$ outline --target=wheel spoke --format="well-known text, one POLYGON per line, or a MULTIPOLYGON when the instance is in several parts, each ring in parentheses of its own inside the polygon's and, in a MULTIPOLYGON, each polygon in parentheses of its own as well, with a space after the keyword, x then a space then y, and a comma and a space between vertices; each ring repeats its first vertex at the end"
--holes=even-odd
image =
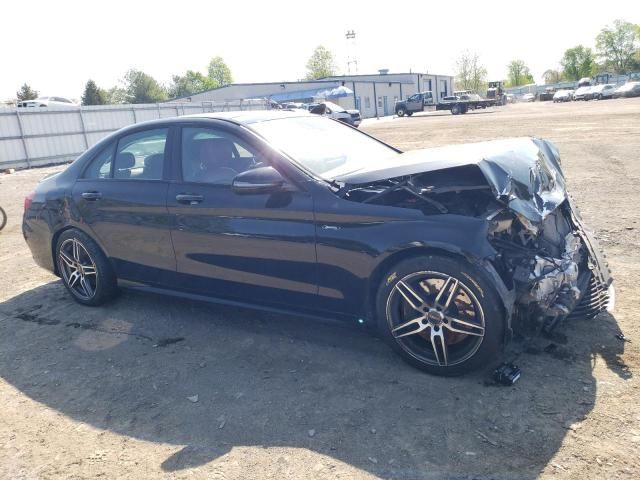
POLYGON ((435 300, 435 304, 441 307, 445 311, 448 309, 451 303, 457 292, 459 281, 449 276, 438 293, 435 300), (444 303, 441 302, 446 295, 444 303))
POLYGON ((417 311, 422 313, 422 308, 428 305, 422 298, 419 294, 403 281, 399 281, 395 287, 398 291, 412 308, 417 311))
POLYGON ((395 338, 399 338, 419 333, 426 329, 428 327, 428 323, 422 322, 425 317, 423 316, 418 317, 403 323, 400 325, 392 329, 392 334, 393 332, 395 338), (412 326, 416 326, 419 328, 407 332, 396 335, 395 332, 399 331, 412 326))
POLYGON ((82 289, 87 297, 91 297, 93 293, 93 290, 89 283, 84 277, 80 277, 80 285, 82 289))
POLYGON ((450 316, 446 316, 447 321, 443 326, 451 331, 465 334, 483 337, 484 335, 484 327, 480 325, 456 318, 450 316), (469 328, 467 329, 463 329, 458 326, 463 326, 469 328), (473 329, 475 330, 467 330, 469 329, 473 329))
POLYGON ((90 275, 96 275, 96 267, 93 265, 89 265, 91 266, 82 266, 82 271, 85 276, 90 275))
POLYGON ((431 341, 432 345, 435 355, 437 361, 440 366, 447 366, 448 362, 448 353, 446 344, 443 333, 443 329, 439 327, 431 327, 431 341), (439 347, 442 350, 439 353, 439 347))
POLYGON ((60 257, 65 264, 70 268, 75 268, 73 260, 61 249, 60 252, 60 257))
POLYGON ((80 277, 80 275, 76 269, 69 277, 69 279, 68 281, 69 287, 74 287, 80 277))
POLYGON ((77 240, 75 238, 72 240, 73 256, 74 260, 77 262, 81 261, 80 260, 79 244, 77 240))

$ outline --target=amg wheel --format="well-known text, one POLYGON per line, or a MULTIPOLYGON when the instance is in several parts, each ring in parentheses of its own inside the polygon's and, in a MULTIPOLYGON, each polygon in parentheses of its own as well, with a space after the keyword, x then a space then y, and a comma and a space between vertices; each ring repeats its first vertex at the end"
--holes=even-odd
POLYGON ((499 351, 504 329, 502 312, 498 297, 492 285, 479 270, 463 261, 447 257, 429 256, 414 258, 401 262, 386 275, 378 293, 377 303, 378 325, 383 336, 404 359, 413 365, 430 373, 449 376, 458 375, 483 366, 499 351))
POLYGON ((85 305, 96 306, 103 303, 112 297, 116 290, 116 278, 110 263, 104 254, 93 240, 81 231, 73 229, 63 232, 58 240, 56 249, 58 271, 67 289, 76 301, 85 305))
POLYGON ((399 117, 403 117, 405 114, 405 110, 402 108, 398 108, 396 112, 397 116, 399 117))

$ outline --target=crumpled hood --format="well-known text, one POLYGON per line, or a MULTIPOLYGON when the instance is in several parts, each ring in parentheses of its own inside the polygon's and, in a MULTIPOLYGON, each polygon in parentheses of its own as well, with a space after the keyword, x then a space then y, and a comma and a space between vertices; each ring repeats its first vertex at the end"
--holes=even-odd
POLYGON ((393 157, 389 166, 385 168, 366 168, 337 177, 337 181, 350 185, 368 184, 387 179, 472 165, 476 165, 481 171, 498 200, 508 205, 510 209, 521 215, 534 224, 540 224, 545 217, 559 206, 567 197, 565 179, 561 169, 558 150, 551 142, 536 138, 525 137, 412 151, 393 157))

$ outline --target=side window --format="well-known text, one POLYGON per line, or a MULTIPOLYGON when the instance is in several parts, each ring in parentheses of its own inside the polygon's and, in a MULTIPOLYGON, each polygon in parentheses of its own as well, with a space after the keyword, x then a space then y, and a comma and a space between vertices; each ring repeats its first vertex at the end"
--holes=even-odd
POLYGON ((98 153, 91 162, 83 174, 83 178, 88 179, 103 179, 110 178, 114 151, 114 145, 111 144, 98 153))
POLYGON ((165 151, 168 129, 164 128, 159 128, 135 133, 124 137, 119 140, 115 157, 114 176, 115 179, 130 179, 161 180, 163 176, 163 172, 165 151))
POLYGON ((263 157, 251 147, 236 137, 225 132, 209 128, 195 127, 184 127, 182 131, 181 153, 183 181, 192 182, 231 185, 233 179, 237 174, 255 167, 263 163, 263 157))

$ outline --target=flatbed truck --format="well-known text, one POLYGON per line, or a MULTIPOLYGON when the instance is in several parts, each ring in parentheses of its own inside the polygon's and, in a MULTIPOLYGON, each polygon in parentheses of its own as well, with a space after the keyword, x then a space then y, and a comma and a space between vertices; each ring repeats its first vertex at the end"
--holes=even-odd
POLYGON ((464 114, 471 110, 490 107, 496 105, 496 101, 487 99, 471 99, 465 95, 461 96, 445 97, 438 102, 434 101, 433 93, 429 91, 420 92, 410 96, 406 100, 398 101, 395 106, 395 112, 397 116, 401 117, 405 115, 410 116, 414 113, 418 112, 440 110, 449 110, 453 115, 464 114))

